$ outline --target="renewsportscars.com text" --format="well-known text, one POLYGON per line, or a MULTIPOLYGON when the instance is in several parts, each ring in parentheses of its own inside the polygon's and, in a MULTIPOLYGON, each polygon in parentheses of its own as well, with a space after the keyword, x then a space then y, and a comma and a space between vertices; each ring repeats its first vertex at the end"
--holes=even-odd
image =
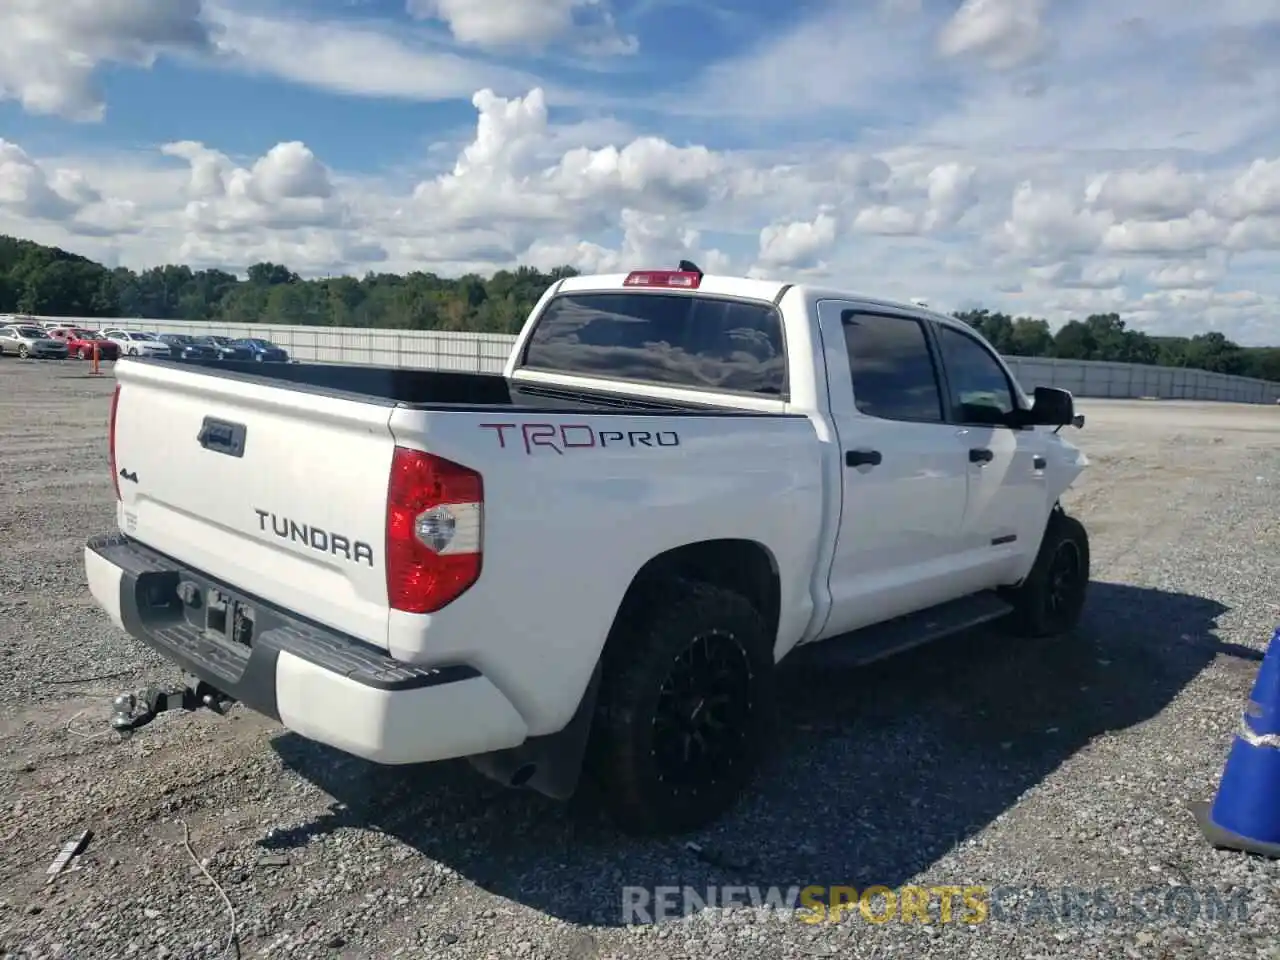
POLYGON ((768 908, 779 921, 812 924, 849 922, 942 924, 1031 923, 1073 924, 1106 922, 1184 924, 1211 922, 1238 923, 1248 922, 1249 891, 1184 886, 1155 886, 1134 890, 1100 888, 951 885, 887 887, 879 884, 865 887, 812 885, 803 887, 716 886, 700 888, 686 886, 624 887, 622 891, 622 920, 629 924, 651 924, 690 916, 712 908, 768 908))

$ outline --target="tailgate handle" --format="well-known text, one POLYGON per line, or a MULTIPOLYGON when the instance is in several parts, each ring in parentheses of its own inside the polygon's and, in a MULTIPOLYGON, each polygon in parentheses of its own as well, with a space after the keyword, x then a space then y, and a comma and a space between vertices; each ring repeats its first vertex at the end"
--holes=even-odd
POLYGON ((206 416, 203 420, 202 426, 197 438, 201 446, 210 451, 224 454, 239 458, 244 454, 246 435, 246 425, 221 420, 206 416))

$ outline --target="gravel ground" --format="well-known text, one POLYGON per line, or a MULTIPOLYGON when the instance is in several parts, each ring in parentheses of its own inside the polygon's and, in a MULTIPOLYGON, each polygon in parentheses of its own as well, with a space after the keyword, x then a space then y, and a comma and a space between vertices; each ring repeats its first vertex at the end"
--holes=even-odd
POLYGON ((588 802, 565 805, 490 785, 460 762, 410 770, 381 770, 299 739, 251 713, 166 715, 127 742, 105 730, 112 695, 173 674, 118 631, 94 607, 82 579, 81 542, 113 524, 105 445, 109 376, 93 379, 82 365, 1 360, 0 374, 0 733, 0 957, 227 957, 231 907, 243 957, 638 958, 972 957, 977 958, 1189 957, 1280 958, 1280 865, 1207 848, 1184 805, 1211 795, 1268 637, 1280 618, 1272 571, 1280 550, 1280 410, 1204 404, 1083 401, 1090 422, 1077 437, 1094 462, 1067 504, 1092 530, 1095 580, 1081 636, 1049 644, 1020 643, 978 632, 853 673, 787 676, 784 752, 742 808, 697 843, 622 841, 588 802), (724 884, 755 888, 831 885, 1003 887, 1024 891, 981 923, 948 923, 869 922, 855 912, 841 923, 805 924, 788 910, 689 906, 688 916, 659 924, 625 924, 622 887, 687 886, 700 892, 724 884), (86 828, 95 832, 85 852, 51 884, 44 871, 64 842, 86 828), (1071 911, 1063 892, 1106 896, 1115 913, 1071 911), (1242 913, 1212 916, 1213 900, 1242 903, 1242 913))

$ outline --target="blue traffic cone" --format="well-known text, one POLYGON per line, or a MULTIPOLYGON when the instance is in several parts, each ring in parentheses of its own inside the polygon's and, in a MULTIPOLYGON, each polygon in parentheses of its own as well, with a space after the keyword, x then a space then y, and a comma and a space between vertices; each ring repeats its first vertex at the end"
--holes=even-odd
POLYGON ((1193 804, 1192 810, 1206 838, 1214 847, 1251 853, 1280 860, 1280 629, 1276 629, 1263 660, 1226 764, 1216 796, 1211 806, 1207 803, 1193 804))

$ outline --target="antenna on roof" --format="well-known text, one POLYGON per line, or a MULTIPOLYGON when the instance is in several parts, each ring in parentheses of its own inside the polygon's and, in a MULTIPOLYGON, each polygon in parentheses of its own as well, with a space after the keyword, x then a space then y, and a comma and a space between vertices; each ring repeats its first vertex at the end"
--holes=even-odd
POLYGON ((703 272, 697 265, 687 260, 680 260, 677 269, 682 272, 693 273, 703 276, 703 272))

